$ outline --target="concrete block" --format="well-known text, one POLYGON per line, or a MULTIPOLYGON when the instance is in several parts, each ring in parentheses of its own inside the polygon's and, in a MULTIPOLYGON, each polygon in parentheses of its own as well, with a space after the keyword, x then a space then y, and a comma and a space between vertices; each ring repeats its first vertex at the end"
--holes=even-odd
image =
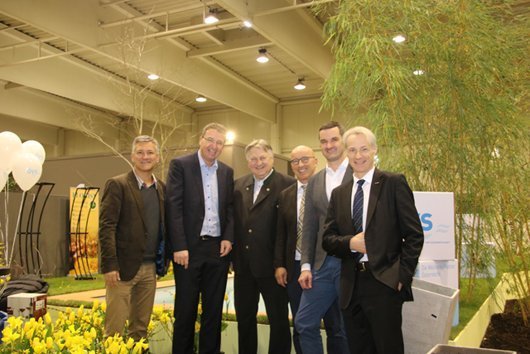
POLYGON ((415 354, 422 353, 426 353, 438 344, 446 344, 449 338, 455 309, 458 299, 459 290, 437 284, 414 278, 412 285, 414 298, 414 302, 406 302, 403 307, 403 320, 402 327, 404 339, 405 353, 415 354))

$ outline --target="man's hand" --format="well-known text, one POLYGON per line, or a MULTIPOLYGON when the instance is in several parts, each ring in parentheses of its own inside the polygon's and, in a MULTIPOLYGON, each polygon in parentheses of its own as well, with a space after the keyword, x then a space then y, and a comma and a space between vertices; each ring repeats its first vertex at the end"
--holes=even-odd
POLYGON ((230 241, 226 240, 222 240, 220 246, 220 256, 223 257, 227 255, 231 252, 232 248, 232 244, 230 241))
POLYGON ((183 250, 181 251, 177 251, 173 253, 174 261, 175 263, 184 267, 184 269, 187 269, 188 268, 189 260, 189 251, 187 250, 183 250))
POLYGON ((349 244, 350 249, 361 253, 366 254, 366 248, 365 243, 364 232, 360 232, 351 238, 349 244))
POLYGON ((302 289, 311 289, 312 287, 312 275, 311 271, 307 270, 303 270, 300 275, 298 281, 302 289))
POLYGON ((117 285, 117 283, 121 280, 118 271, 111 271, 107 273, 104 273, 104 278, 106 286, 112 287, 117 285))
POLYGON ((278 284, 283 287, 286 287, 287 281, 287 272, 286 268, 282 267, 278 267, 275 271, 275 277, 278 284))

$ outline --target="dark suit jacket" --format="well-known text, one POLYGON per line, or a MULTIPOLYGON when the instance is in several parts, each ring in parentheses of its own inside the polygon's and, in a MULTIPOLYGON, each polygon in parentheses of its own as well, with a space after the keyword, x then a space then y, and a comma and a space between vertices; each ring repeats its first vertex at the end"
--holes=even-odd
MULTIPOLYGON (((112 178, 107 181, 102 196, 100 210, 99 235, 101 254, 101 265, 102 273, 113 271, 119 271, 121 280, 126 281, 131 280, 136 274, 143 260, 143 255, 145 250, 146 230, 144 219, 143 201, 134 172, 130 172, 112 178)), ((157 188, 160 212, 160 231, 159 235, 160 241, 157 253, 157 274, 162 275, 166 271, 159 269, 158 265, 167 263, 160 258, 166 258, 163 247, 165 238, 164 219, 164 192, 165 186, 162 181, 157 180, 157 188)))
POLYGON ((294 266, 297 237, 297 223, 298 219, 297 210, 297 199, 298 183, 294 183, 281 192, 279 196, 279 204, 277 220, 277 232, 275 245, 274 268, 283 267, 287 269, 288 282, 292 280, 292 275, 294 271, 294 266))
MULTIPOLYGON (((173 159, 169 165, 166 193, 166 217, 168 236, 171 246, 172 252, 184 250, 190 251, 190 256, 200 241, 200 233, 202 228, 205 212, 204 194, 198 152, 173 159)), ((219 213, 222 239, 233 242, 233 211, 232 207, 233 193, 233 169, 218 160, 217 174, 219 213)))
MULTIPOLYGON (((414 202, 413 195, 403 175, 391 173, 375 169, 369 198, 365 234, 365 243, 371 271, 375 278, 393 289, 397 289, 399 281, 403 284, 402 295, 404 300, 409 301, 413 300, 411 288, 412 279, 423 245, 424 237, 422 228, 414 202)), ((353 181, 335 189, 332 193, 326 223, 323 246, 329 253, 342 258, 340 304, 342 308, 346 308, 350 303, 356 275, 354 252, 350 252, 349 243, 354 233, 351 208, 352 189, 353 181)))
POLYGON ((265 277, 274 276, 274 270, 273 261, 277 222, 278 200, 280 192, 297 180, 292 177, 273 171, 271 175, 265 180, 255 203, 252 202, 253 198, 254 179, 252 173, 242 177, 235 181, 234 194, 235 234, 235 240, 233 254, 233 263, 236 274, 243 274, 250 271, 254 277, 265 277), (250 264, 250 269, 247 269, 246 264, 250 264))

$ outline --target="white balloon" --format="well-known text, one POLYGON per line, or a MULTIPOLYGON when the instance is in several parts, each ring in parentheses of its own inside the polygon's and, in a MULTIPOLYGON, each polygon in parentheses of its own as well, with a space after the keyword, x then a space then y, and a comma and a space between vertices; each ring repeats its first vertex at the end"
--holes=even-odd
POLYGON ((22 150, 23 152, 27 152, 33 154, 39 160, 41 164, 45 161, 46 153, 44 147, 38 142, 34 140, 28 140, 22 144, 22 150))
POLYGON ((14 179, 22 190, 26 191, 32 188, 35 184, 39 180, 42 173, 42 165, 36 156, 30 153, 24 152, 18 154, 14 163, 12 171, 14 179))
POLYGON ((3 190, 6 185, 8 179, 9 173, 3 166, 0 166, 0 192, 3 190))
POLYGON ((14 133, 8 131, 0 132, 0 163, 9 173, 12 169, 12 167, 16 157, 22 150, 22 144, 20 138, 14 133))

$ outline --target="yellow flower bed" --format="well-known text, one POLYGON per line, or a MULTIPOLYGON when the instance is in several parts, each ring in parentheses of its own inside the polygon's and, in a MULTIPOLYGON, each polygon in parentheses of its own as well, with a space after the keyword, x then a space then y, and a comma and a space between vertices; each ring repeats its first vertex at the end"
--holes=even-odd
POLYGON ((23 318, 10 316, 2 333, 3 344, 0 345, 0 353, 34 353, 38 354, 65 353, 75 354, 80 353, 98 354, 103 353, 115 354, 140 353, 148 348, 147 340, 160 330, 170 333, 172 326, 172 317, 169 311, 159 306, 154 307, 149 325, 147 338, 136 342, 130 338, 125 338, 118 335, 104 339, 104 322, 106 306, 95 300, 91 310, 85 310, 83 306, 77 309, 66 308, 64 312, 59 312, 57 320, 53 322, 48 312, 43 318, 24 320, 23 318))

